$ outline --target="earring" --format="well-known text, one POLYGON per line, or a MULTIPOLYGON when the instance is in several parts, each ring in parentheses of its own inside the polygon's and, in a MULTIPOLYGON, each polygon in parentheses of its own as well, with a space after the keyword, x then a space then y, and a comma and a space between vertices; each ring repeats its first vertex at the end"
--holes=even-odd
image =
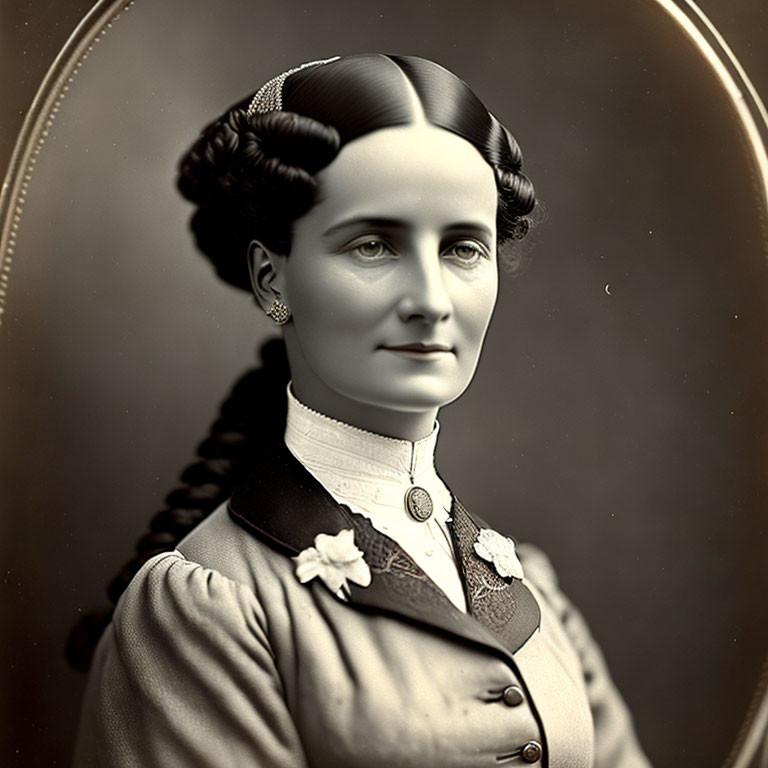
POLYGON ((291 313, 287 306, 279 298, 275 298, 271 306, 266 313, 278 326, 281 326, 288 322, 291 317, 291 313))

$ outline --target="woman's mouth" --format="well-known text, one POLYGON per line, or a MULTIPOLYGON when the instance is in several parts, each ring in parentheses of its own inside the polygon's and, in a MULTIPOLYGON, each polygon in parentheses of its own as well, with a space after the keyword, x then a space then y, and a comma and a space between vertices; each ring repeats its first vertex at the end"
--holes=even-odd
POLYGON ((443 359, 448 355, 453 354, 453 349, 447 345, 431 343, 414 342, 405 344, 393 345, 381 345, 380 348, 411 359, 422 360, 436 360, 443 359))

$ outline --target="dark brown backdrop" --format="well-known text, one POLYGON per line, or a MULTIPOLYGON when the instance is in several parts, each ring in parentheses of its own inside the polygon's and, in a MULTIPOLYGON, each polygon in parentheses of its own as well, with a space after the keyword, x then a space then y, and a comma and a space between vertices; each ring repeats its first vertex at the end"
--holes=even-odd
MULTIPOLYGON (((719 766, 734 737, 768 642, 768 617, 759 609, 766 593, 765 445, 767 417, 768 277, 751 171, 734 118, 708 70, 650 0, 610 4, 599 1, 482 2, 473 12, 458 2, 282 3, 139 0, 94 52, 74 85, 38 164, 23 223, 0 342, 2 358, 2 633, 1 764, 27 766, 67 764, 83 678, 64 666, 62 640, 78 612, 102 601, 103 586, 129 551, 214 415, 216 405, 270 328, 245 299, 216 282, 194 251, 184 226, 189 212, 171 188, 176 158, 205 121, 272 75, 303 60, 360 50, 389 50, 435 57, 465 77, 516 135, 549 217, 535 235, 533 261, 524 276, 506 279, 479 375, 466 397, 441 416, 440 470, 466 504, 510 534, 541 544, 554 560, 564 587, 586 615, 636 716, 640 735, 656 766, 719 766)), ((4 162, 36 83, 86 3, 0 4, 0 159, 4 162)), ((763 92, 768 93, 767 10, 762 0, 703 2, 763 92)))

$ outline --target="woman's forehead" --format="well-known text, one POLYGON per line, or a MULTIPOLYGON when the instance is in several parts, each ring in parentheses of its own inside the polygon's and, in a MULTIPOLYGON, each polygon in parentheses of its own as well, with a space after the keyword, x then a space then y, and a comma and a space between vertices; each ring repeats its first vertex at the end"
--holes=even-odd
POLYGON ((495 221, 497 205, 497 190, 493 169, 470 142, 447 130, 423 123, 382 129, 366 135, 347 144, 332 163, 317 174, 318 195, 316 204, 304 218, 327 228, 355 218, 386 218, 406 222, 410 219, 423 219, 436 222, 473 221, 491 226, 495 221))

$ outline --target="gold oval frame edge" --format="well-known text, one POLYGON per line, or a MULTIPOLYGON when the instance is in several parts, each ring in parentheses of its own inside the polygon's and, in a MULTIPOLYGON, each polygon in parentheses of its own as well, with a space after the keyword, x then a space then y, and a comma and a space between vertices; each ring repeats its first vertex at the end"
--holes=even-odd
POLYGON ((30 106, 15 144, 0 192, 0 292, 0 325, 3 319, 21 217, 37 158, 45 142, 60 107, 75 77, 95 45, 101 40, 121 15, 134 4, 135 0, 98 0, 69 37, 46 74, 30 106))

